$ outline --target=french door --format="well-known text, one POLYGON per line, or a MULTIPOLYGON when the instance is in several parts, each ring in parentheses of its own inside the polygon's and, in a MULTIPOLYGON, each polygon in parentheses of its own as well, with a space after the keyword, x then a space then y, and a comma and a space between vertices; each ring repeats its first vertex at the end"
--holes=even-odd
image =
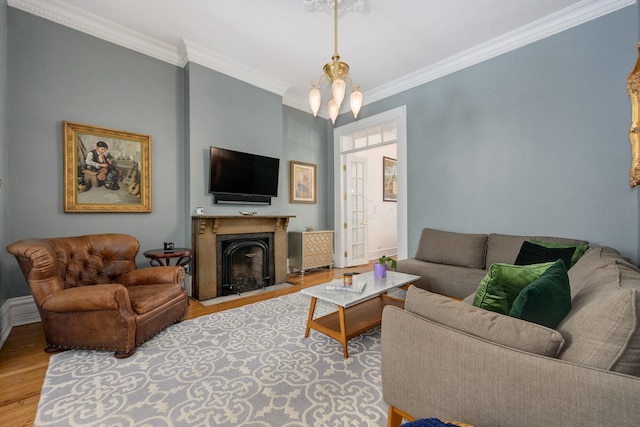
POLYGON ((346 175, 345 207, 347 220, 343 226, 345 230, 346 244, 345 259, 346 267, 360 265, 368 263, 367 255, 368 251, 367 239, 368 235, 367 222, 367 203, 366 192, 367 184, 366 180, 367 176, 367 159, 351 154, 344 156, 346 159, 346 168, 343 168, 346 175))

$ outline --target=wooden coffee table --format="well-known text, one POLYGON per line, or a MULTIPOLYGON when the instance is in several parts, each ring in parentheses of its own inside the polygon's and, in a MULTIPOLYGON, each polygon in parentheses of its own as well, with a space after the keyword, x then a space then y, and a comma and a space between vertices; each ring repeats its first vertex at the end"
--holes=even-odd
POLYGON ((301 293, 310 296, 311 300, 305 335, 308 338, 311 328, 335 339, 342 344, 344 357, 348 359, 347 341, 381 324, 383 306, 391 304, 403 308, 405 301, 385 294, 390 290, 406 285, 418 280, 420 276, 396 272, 388 271, 385 279, 374 278, 373 272, 369 272, 352 276, 354 284, 365 281, 366 285, 361 293, 342 291, 328 290, 327 286, 340 282, 331 282, 307 288, 302 289, 301 293), (338 311, 316 319, 313 317, 318 299, 338 306, 338 311))

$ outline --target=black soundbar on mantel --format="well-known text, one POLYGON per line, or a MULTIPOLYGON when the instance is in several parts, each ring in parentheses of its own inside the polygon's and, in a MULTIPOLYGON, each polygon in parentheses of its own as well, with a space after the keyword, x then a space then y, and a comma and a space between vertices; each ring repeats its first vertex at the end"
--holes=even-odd
POLYGON ((269 196, 252 195, 234 194, 214 194, 214 204, 223 204, 246 205, 271 205, 271 197, 269 196))

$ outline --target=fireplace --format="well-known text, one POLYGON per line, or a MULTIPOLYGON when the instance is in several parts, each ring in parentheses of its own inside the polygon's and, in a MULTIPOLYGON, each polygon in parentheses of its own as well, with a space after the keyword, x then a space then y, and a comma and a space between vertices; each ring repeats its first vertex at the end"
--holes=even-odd
POLYGON ((240 293, 263 288, 274 284, 274 275, 275 265, 273 251, 273 233, 245 233, 236 235, 218 235, 216 244, 217 270, 217 295, 222 296, 240 293))
MULTIPOLYGON (((224 264, 222 258, 222 242, 233 240, 250 240, 249 244, 244 243, 234 244, 225 242, 225 249, 231 244, 235 256, 239 259, 233 274, 243 274, 242 280, 238 278, 242 293, 250 286, 262 287, 263 284, 279 284, 287 281, 287 231, 290 215, 258 215, 252 216, 201 215, 192 217, 191 225, 193 254, 191 263, 193 294, 196 299, 205 300, 222 296, 222 282, 233 283, 232 279, 223 280, 222 271, 224 264), (264 271, 264 262, 268 263, 269 271, 264 271), (258 256, 263 260, 258 263, 253 261, 258 256)), ((232 289, 232 293, 237 293, 238 289, 232 289)), ((233 267, 233 256, 231 262, 233 267)))

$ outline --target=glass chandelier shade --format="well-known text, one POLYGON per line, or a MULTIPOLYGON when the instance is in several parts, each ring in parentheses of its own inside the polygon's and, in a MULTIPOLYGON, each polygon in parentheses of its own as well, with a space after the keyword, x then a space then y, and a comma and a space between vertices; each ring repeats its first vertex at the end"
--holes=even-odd
POLYGON ((362 106, 363 100, 363 96, 360 90, 356 87, 352 92, 350 96, 350 103, 351 109, 354 115, 354 118, 357 119, 357 116, 362 106))
POLYGON ((338 16, 338 0, 334 1, 334 54, 332 57, 332 61, 324 65, 322 74, 317 83, 312 82, 312 87, 309 93, 309 105, 314 116, 317 116, 321 103, 322 96, 320 89, 323 80, 331 81, 332 94, 333 98, 328 101, 328 113, 334 125, 337 117, 343 100, 346 94, 347 80, 352 88, 352 92, 350 96, 350 107, 356 119, 363 102, 363 97, 358 85, 354 85, 349 72, 349 65, 341 61, 338 52, 338 36, 337 32, 338 16))
POLYGON ((346 88, 346 84, 343 79, 335 79, 332 84, 332 92, 333 98, 338 106, 339 109, 345 96, 346 88))
POLYGON ((339 108, 340 108, 335 99, 333 99, 333 98, 329 100, 328 105, 328 112, 333 124, 334 124, 339 112, 339 108))
POLYGON ((320 89, 316 86, 314 85, 310 91, 309 96, 309 104, 314 116, 315 117, 316 117, 320 107, 321 103, 321 94, 320 89))

